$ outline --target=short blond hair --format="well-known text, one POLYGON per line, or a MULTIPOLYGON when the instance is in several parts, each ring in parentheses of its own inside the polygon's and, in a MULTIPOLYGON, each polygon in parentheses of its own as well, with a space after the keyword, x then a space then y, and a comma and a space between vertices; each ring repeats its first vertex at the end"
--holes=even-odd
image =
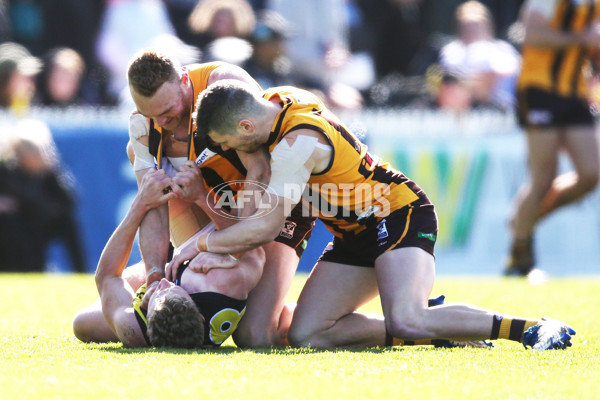
POLYGON ((166 55, 151 49, 143 49, 134 55, 130 61, 127 70, 129 85, 139 94, 146 97, 153 96, 156 92, 165 82, 179 80, 180 76, 181 67, 178 61, 166 55))

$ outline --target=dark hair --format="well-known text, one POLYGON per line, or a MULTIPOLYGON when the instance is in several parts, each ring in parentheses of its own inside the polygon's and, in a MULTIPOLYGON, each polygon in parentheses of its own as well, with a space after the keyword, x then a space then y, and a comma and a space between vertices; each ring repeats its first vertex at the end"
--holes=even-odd
POLYGON ((204 336, 204 326, 202 317, 194 302, 189 298, 179 295, 169 295, 159 300, 153 312, 148 314, 148 336, 152 345, 158 347, 196 348, 203 346, 204 336))
POLYGON ((199 138, 207 137, 209 132, 213 131, 223 134, 235 132, 235 128, 240 119, 250 113, 254 113, 258 111, 258 104, 252 91, 247 84, 237 80, 225 79, 212 84, 199 95, 196 104, 196 110, 193 115, 194 121, 197 127, 196 134, 199 138))
POLYGON ((173 60, 167 56, 152 50, 143 50, 132 58, 128 67, 128 78, 130 86, 138 93, 143 96, 148 97, 154 95, 161 85, 170 80, 179 79, 179 65, 173 60))

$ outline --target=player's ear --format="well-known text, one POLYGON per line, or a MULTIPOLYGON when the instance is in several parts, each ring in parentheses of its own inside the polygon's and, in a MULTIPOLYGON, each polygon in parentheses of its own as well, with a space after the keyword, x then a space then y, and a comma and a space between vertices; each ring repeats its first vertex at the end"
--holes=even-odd
POLYGON ((253 122, 247 119, 243 119, 238 123, 238 127, 242 129, 240 130, 244 133, 250 133, 254 132, 254 127, 253 122))
POLYGON ((181 81, 183 84, 187 84, 189 81, 189 74, 186 72, 184 72, 181 77, 181 81))

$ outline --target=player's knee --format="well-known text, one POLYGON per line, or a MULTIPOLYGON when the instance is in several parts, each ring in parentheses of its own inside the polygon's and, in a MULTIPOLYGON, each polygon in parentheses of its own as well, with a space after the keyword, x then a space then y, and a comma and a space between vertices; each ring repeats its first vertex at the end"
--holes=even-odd
POLYGON ((259 321, 254 321, 250 319, 243 318, 240 322, 236 330, 233 335, 233 339, 236 345, 241 348, 275 346, 283 344, 278 339, 277 327, 274 322, 266 323, 259 321))
POLYGON ((539 178, 531 182, 529 191, 531 196, 538 201, 541 201, 552 188, 553 178, 549 176, 543 179, 539 178))
POLYGON ((239 326, 234 333, 233 336, 234 343, 240 348, 263 347, 273 345, 271 342, 266 330, 258 327, 243 326, 239 326))
POLYGON ((326 332, 320 332, 306 325, 302 326, 300 324, 292 322, 288 332, 288 336, 289 344, 294 347, 328 348, 332 347, 332 343, 327 338, 326 332))
POLYGON ((73 322, 73 331, 76 338, 83 342, 91 342, 93 339, 91 333, 92 332, 91 327, 85 313, 80 312, 74 317, 73 322))

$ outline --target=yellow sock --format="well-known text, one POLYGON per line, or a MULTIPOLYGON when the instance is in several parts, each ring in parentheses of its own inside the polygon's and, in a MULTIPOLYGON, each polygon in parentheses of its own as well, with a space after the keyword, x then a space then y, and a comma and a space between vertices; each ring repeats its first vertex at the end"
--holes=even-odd
POLYGON ((493 315, 493 324, 490 339, 494 340, 497 339, 506 339, 521 342, 523 332, 540 322, 537 320, 522 319, 516 318, 512 318, 500 315, 493 315))

